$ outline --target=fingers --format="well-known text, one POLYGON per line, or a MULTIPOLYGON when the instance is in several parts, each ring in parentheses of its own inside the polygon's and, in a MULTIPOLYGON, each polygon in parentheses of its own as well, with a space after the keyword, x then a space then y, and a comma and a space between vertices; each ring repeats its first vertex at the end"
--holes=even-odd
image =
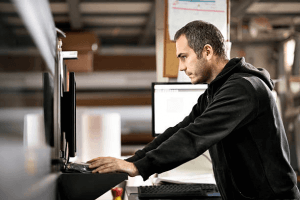
POLYGON ((116 172, 118 171, 114 164, 113 163, 109 163, 109 164, 102 165, 91 172, 94 173, 103 173, 116 172))
POLYGON ((92 159, 86 162, 86 163, 90 163, 94 162, 103 158, 106 158, 104 157, 98 157, 93 159, 92 159))
POLYGON ((95 161, 99 158, 95 158, 93 159, 86 162, 86 163, 90 163, 95 161))
POLYGON ((102 165, 106 165, 104 164, 115 162, 116 159, 109 157, 100 157, 97 159, 93 159, 93 161, 91 160, 92 161, 88 163, 90 163, 89 168, 94 168, 98 167, 102 165))
POLYGON ((102 158, 92 162, 91 163, 89 167, 90 168, 96 168, 91 172, 96 173, 100 173, 117 172, 121 172, 122 170, 119 163, 119 159, 114 158, 110 157, 102 157, 102 158))

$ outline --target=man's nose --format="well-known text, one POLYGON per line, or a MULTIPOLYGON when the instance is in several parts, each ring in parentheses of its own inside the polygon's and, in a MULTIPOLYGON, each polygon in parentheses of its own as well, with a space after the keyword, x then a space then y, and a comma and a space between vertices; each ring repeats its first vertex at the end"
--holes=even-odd
POLYGON ((185 71, 186 70, 186 66, 180 61, 179 62, 179 70, 181 71, 185 71))

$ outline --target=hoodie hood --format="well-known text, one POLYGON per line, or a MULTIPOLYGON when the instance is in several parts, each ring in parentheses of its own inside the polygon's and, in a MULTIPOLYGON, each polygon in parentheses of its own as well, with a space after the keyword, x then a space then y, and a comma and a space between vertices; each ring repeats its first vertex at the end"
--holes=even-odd
POLYGON ((213 85, 220 82, 225 81, 233 74, 236 73, 245 73, 253 75, 258 77, 271 89, 269 90, 273 90, 274 86, 274 84, 270 77, 270 75, 268 71, 262 68, 257 68, 250 64, 245 62, 245 58, 244 57, 240 58, 234 58, 229 61, 225 66, 224 68, 218 75, 209 85, 213 85))

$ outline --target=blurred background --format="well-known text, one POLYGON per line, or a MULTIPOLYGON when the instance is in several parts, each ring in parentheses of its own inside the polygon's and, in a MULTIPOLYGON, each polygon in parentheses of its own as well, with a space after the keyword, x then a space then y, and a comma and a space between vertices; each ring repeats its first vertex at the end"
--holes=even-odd
MULTIPOLYGON (((82 131, 80 115, 87 112, 95 114, 112 113, 119 113, 121 117, 121 152, 123 156, 130 155, 136 150, 152 140, 151 119, 151 83, 156 81, 169 82, 177 80, 177 75, 164 76, 159 65, 158 53, 164 40, 161 33, 164 23, 166 0, 62 0, 36 1, 0 0, 0 139, 3 144, 2 156, 14 145, 22 150, 24 127, 25 116, 30 113, 37 114, 43 114, 43 83, 42 72, 50 72, 56 55, 48 46, 55 46, 55 27, 67 34, 66 39, 59 35, 63 43, 62 50, 78 51, 78 60, 66 60, 69 70, 76 72, 77 92, 77 133, 82 131), (38 9, 40 16, 30 16, 31 11, 38 9), (38 43, 44 34, 48 40, 38 43), (45 30, 50 26, 49 33, 45 30)), ((256 67, 266 68, 270 73, 276 87, 278 106, 281 112, 291 150, 291 163, 295 170, 299 172, 300 140, 300 74, 300 0, 228 0, 230 9, 229 22, 231 49, 230 57, 245 57, 247 62, 251 63, 256 67)), ((27 174, 36 173, 34 165, 39 165, 32 156, 43 156, 27 154, 21 164, 25 162, 27 174)))

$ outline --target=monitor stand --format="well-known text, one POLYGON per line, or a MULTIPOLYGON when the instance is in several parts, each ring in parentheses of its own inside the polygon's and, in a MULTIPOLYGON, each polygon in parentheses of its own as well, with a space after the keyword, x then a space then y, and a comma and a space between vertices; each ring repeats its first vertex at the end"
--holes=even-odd
POLYGON ((74 173, 61 173, 58 179, 58 194, 61 199, 83 200, 94 200, 108 191, 123 181, 128 179, 128 174, 124 173, 114 173, 96 174, 74 173))

